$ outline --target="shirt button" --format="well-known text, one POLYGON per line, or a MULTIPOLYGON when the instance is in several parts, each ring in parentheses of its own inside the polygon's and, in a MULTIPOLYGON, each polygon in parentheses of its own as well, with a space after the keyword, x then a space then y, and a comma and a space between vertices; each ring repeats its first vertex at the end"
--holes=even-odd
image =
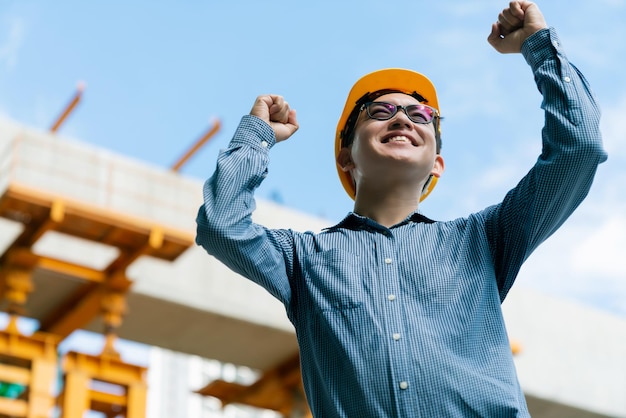
POLYGON ((564 76, 564 80, 566 83, 570 83, 571 82, 571 78, 567 76, 565 78, 564 76))
POLYGON ((267 148, 268 146, 268 142, 263 140, 261 143, 261 145, 263 148, 267 148))
POLYGON ((400 340, 401 336, 399 333, 394 333, 393 335, 393 339, 397 341, 398 340, 400 340))
POLYGON ((384 260, 386 264, 390 264, 392 263, 392 259, 391 258, 387 258, 384 260))
POLYGON ((404 390, 408 388, 409 386, 408 382, 404 381, 401 381, 399 385, 400 389, 404 390))
POLYGON ((396 298, 397 297, 393 294, 391 294, 387 296, 387 299, 390 301, 394 301, 396 298))

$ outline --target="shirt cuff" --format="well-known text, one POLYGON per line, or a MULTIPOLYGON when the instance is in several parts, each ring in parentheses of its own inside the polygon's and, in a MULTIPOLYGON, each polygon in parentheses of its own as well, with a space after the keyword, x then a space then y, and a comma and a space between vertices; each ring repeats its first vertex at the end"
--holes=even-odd
POLYGON ((542 29, 527 38, 522 46, 521 51, 526 61, 531 67, 534 72, 547 60, 556 58, 557 55, 565 55, 559 37, 554 28, 550 27, 551 28, 542 29))
POLYGON ((245 144, 255 148, 266 149, 270 149, 276 142, 274 131, 264 120, 252 115, 244 115, 241 120, 231 142, 233 144, 245 144))

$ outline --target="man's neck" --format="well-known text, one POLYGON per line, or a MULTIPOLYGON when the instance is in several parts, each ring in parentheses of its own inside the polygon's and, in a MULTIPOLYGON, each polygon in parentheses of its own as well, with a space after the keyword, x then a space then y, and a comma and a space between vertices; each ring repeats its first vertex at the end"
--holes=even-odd
POLYGON ((412 187, 408 190, 367 190, 363 189, 359 190, 355 199, 354 212, 359 215, 367 217, 386 227, 390 227, 401 222, 418 209, 420 196, 418 192, 419 188, 412 187))

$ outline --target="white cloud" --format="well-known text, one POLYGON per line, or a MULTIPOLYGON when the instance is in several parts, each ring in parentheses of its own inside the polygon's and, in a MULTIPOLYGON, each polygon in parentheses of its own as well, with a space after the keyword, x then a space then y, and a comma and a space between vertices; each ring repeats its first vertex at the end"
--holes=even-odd
POLYGON ((13 70, 17 64, 19 51, 23 43, 25 28, 22 20, 18 18, 11 18, 7 19, 2 19, 6 21, 1 26, 7 29, 0 41, 0 64, 4 66, 9 70, 13 70))
POLYGON ((623 262, 623 258, 626 254, 626 216, 620 216, 616 214, 605 220, 595 228, 576 245, 572 249, 570 256, 570 264, 572 268, 580 274, 605 276, 617 279, 626 277, 626 263, 623 262))
POLYGON ((524 265, 518 279, 518 284, 535 288, 558 297, 573 299, 626 317, 626 283, 623 279, 626 274, 626 268, 623 262, 623 256, 626 252, 626 240, 618 235, 626 228, 626 217, 604 220, 588 225, 580 220, 567 222, 556 234, 543 244, 539 248, 524 265))

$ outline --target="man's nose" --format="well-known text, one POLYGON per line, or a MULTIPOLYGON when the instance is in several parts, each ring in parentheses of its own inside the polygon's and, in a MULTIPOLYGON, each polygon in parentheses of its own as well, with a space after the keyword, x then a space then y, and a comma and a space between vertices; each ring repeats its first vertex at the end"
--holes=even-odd
POLYGON ((413 123, 408 116, 406 112, 407 112, 406 108, 402 107, 403 106, 398 106, 396 113, 391 119, 392 123, 392 126, 401 125, 409 126, 413 126, 413 123))

